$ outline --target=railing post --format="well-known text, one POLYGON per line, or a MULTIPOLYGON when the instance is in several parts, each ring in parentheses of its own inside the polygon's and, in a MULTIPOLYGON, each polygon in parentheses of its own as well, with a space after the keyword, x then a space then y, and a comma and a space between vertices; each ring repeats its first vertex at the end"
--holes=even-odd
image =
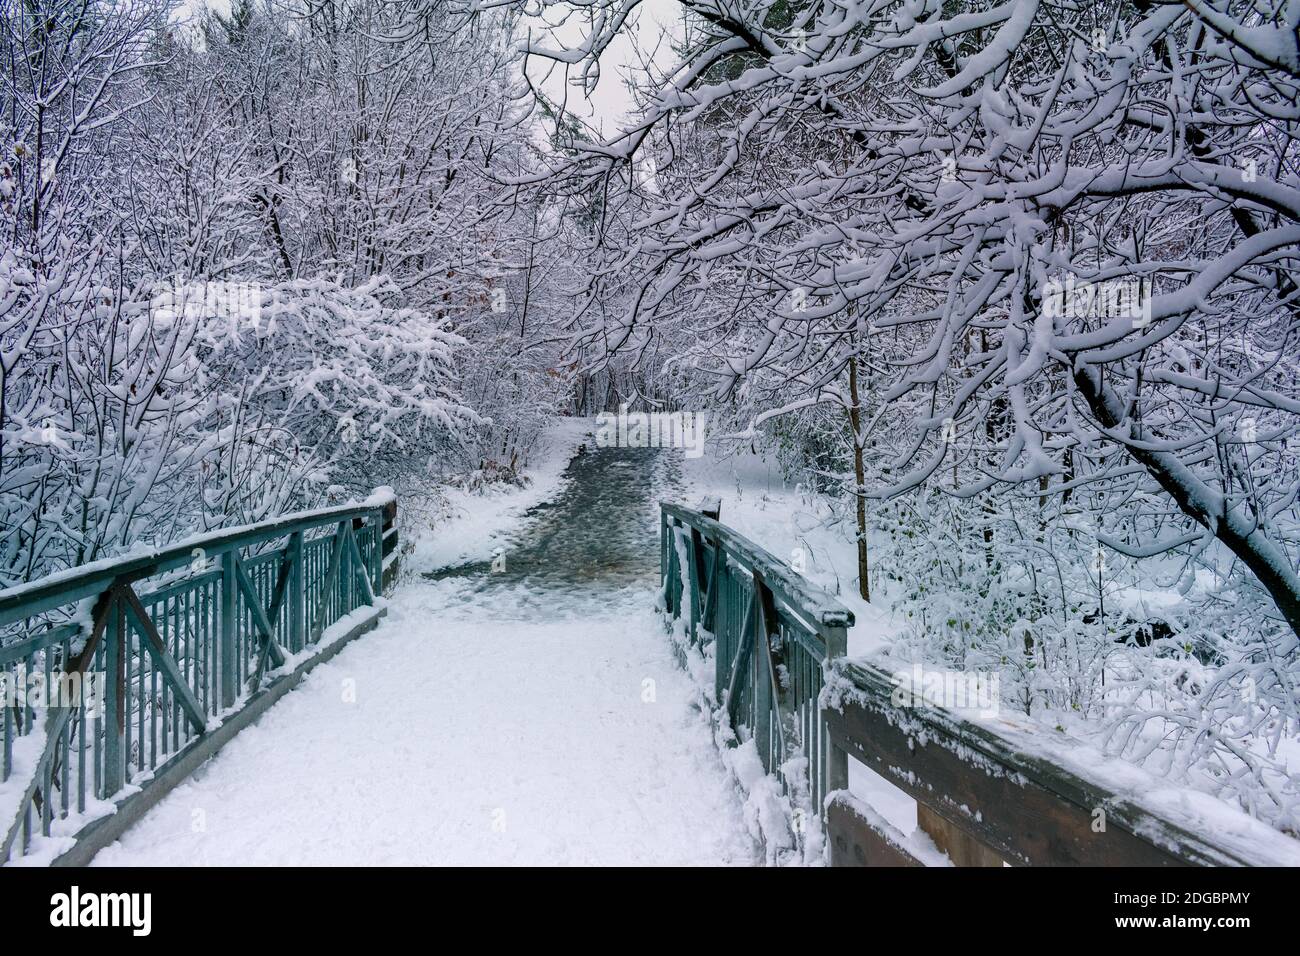
MULTIPOLYGON (((666 590, 666 579, 667 569, 666 565, 667 545, 667 518, 661 503, 660 518, 660 587, 666 590)), ((665 597, 665 607, 667 610, 667 601, 665 597)))
POLYGON ((351 549, 345 546, 347 535, 350 531, 351 522, 343 521, 337 525, 336 533, 339 537, 339 548, 336 552, 339 565, 336 578, 339 618, 352 611, 355 583, 355 570, 352 565, 351 549))
MULTIPOLYGON (((339 552, 338 600, 339 616, 345 615, 351 611, 351 587, 353 582, 351 564, 351 552, 345 543, 339 552)), ((336 533, 340 536, 340 540, 345 542, 347 531, 350 527, 351 522, 341 522, 337 527, 336 533)))
POLYGON ((306 642, 305 610, 306 606, 305 593, 305 537, 302 531, 292 533, 290 540, 291 563, 288 600, 289 604, 289 639, 291 650, 297 652, 302 650, 306 642))
POLYGON ((677 529, 675 523, 669 522, 667 529, 667 575, 668 605, 673 619, 680 617, 681 609, 680 558, 676 544, 677 529))
POLYGON ((714 660, 715 694, 714 699, 717 704, 721 704, 731 664, 730 607, 727 590, 720 586, 725 581, 729 581, 725 554, 720 541, 715 544, 717 551, 717 565, 710 588, 710 596, 716 595, 712 630, 715 635, 714 660))
POLYGON ((688 627, 690 642, 693 646, 698 645, 699 641, 697 630, 701 609, 699 593, 700 589, 700 572, 696 543, 698 539, 698 532, 692 526, 687 543, 687 579, 689 583, 689 595, 687 595, 688 621, 688 627))
POLYGON ((106 669, 105 728, 103 782, 102 799, 111 799, 125 784, 124 732, 126 719, 125 682, 126 648, 127 641, 125 609, 114 584, 105 626, 104 641, 104 658, 106 669))
POLYGON ((664 593, 665 608, 670 618, 674 620, 677 616, 677 609, 674 590, 675 586, 674 567, 675 567, 674 530, 673 523, 661 509, 661 580, 664 593))
POLYGON ((399 545, 398 534, 395 526, 397 510, 397 503, 395 499, 382 508, 378 536, 380 576, 380 584, 376 594, 381 593, 396 580, 400 556, 394 553, 399 545), (393 561, 385 566, 385 561, 393 553, 393 561))
POLYGON ((756 621, 754 662, 755 728, 756 742, 769 772, 776 773, 786 758, 781 693, 773 653, 773 641, 780 638, 780 626, 774 595, 768 585, 756 571, 754 581, 756 600, 756 621))
POLYGON ((753 709, 753 723, 752 730, 759 757, 765 770, 769 773, 774 773, 778 770, 777 762, 772 760, 772 746, 771 719, 775 703, 772 699, 768 675, 768 664, 770 657, 770 636, 764 608, 768 597, 767 590, 756 571, 752 582, 757 602, 750 635, 746 635, 747 640, 754 641, 749 663, 753 709))
POLYGON ((382 576, 383 524, 382 509, 377 509, 368 520, 371 540, 371 556, 369 572, 372 584, 372 593, 377 596, 382 595, 382 576))
POLYGON ((236 644, 236 555, 234 547, 221 554, 219 651, 221 699, 223 709, 233 707, 238 696, 236 644))
MULTIPOLYGON (((86 677, 79 701, 50 701, 47 713, 32 695, 0 714, 0 775, 16 797, 0 826, 0 864, 29 852, 32 839, 62 820, 66 836, 90 803, 122 798, 133 783, 162 794, 255 714, 234 712, 245 691, 238 676, 255 665, 261 675, 267 657, 283 664, 286 641, 300 652, 306 632, 338 622, 340 575, 345 582, 344 602, 372 597, 368 582, 386 578, 384 552, 396 548, 397 530, 383 531, 396 515, 396 500, 281 517, 256 526, 218 531, 141 555, 135 554, 0 591, 0 627, 19 636, 0 647, 0 676, 41 675, 46 688, 77 689, 76 678, 86 677), (306 593, 322 564, 326 571, 317 610, 329 605, 330 614, 309 622, 306 593), (327 564, 317 560, 324 541, 307 550, 307 531, 316 532, 337 528, 327 564), (92 600, 91 614, 50 625, 42 617, 60 607, 68 613, 92 600), (254 546, 266 549, 245 563, 240 549, 254 546), (349 526, 355 518, 365 530, 355 536, 349 526), (223 717, 220 732, 208 718, 223 717), (354 579, 345 567, 366 576, 354 579), (38 740, 37 718, 45 724, 38 740)), ((84 827, 56 860, 85 863, 99 839, 112 839, 158 799, 131 794, 109 825, 96 818, 93 834, 84 827)), ((373 628, 384 614, 377 608, 348 623, 347 640, 373 628)), ((276 681, 264 688, 273 701, 294 682, 276 681)))
MULTIPOLYGON (((826 795, 831 792, 848 788, 848 753, 835 745, 829 732, 824 715, 818 715, 821 722, 820 733, 825 743, 825 780, 818 798, 824 804, 826 795)), ((827 656, 825 665, 828 672, 835 660, 847 656, 847 629, 843 625, 828 623, 825 634, 827 656)), ((825 806, 818 807, 824 815, 825 806)))

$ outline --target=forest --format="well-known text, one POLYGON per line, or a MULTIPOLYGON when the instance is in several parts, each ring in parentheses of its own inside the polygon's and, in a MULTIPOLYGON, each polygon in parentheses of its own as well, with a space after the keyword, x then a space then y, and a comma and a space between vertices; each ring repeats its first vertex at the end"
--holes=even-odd
POLYGON ((620 67, 644 0, 240 0, 208 7, 157 0, 0 0, 0 588, 210 530, 397 488, 407 520, 436 524, 441 490, 526 483, 536 438, 554 417, 661 411, 700 416, 719 455, 764 449, 779 458, 785 480, 819 496, 857 549, 855 591, 901 620, 898 651, 941 667, 999 674, 1003 705, 1300 835, 1300 1, 1286 0, 678 0, 661 43, 620 67), (570 104, 621 82, 634 107, 598 128, 570 104))

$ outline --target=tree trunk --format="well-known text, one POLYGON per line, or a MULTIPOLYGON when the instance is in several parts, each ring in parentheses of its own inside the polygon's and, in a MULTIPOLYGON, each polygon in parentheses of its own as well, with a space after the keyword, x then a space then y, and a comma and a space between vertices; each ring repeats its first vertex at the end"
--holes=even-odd
POLYGON ((856 517, 859 593, 863 600, 870 601, 866 508, 863 488, 865 481, 865 473, 860 422, 860 404, 857 369, 857 358, 856 353, 849 362, 849 381, 851 400, 849 417, 853 435, 855 488, 854 492, 856 517))

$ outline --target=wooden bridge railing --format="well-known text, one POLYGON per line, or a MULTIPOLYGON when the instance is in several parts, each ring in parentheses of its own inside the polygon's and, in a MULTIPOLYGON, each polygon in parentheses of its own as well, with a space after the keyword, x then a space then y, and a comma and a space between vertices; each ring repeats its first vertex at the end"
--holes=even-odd
MULTIPOLYGON (((1215 820, 1232 819, 1231 833, 1195 820, 1177 819, 1145 802, 1140 786, 1118 790, 1091 772, 1088 778, 1048 756, 1039 730, 1009 721, 976 723, 937 706, 895 703, 898 685, 890 674, 866 662, 846 660, 846 629, 854 624, 852 614, 762 548, 719 523, 717 503, 697 511, 666 504, 661 508, 661 579, 666 613, 681 620, 692 644, 715 644, 715 694, 739 742, 754 739, 766 770, 779 776, 790 756, 808 757, 810 806, 821 808, 831 865, 912 866, 948 862, 958 865, 1300 865, 1300 843, 1199 793, 1193 796, 1215 804, 1215 820), (920 837, 902 834, 848 789, 850 756, 916 800, 920 837)), ((1076 745, 1062 734, 1051 753, 1076 745)), ((1140 769, 1125 765, 1127 778, 1148 778, 1140 769)), ((1091 767, 1092 754, 1078 763, 1091 767)))
POLYGON ((362 504, 305 512, 254 525, 206 534, 145 554, 101 561, 0 592, 0 684, 4 687, 0 774, 0 863, 30 853, 35 833, 57 838, 39 851, 55 863, 83 863, 119 835, 164 794, 303 678, 307 671, 377 623, 384 611, 377 597, 396 568, 396 498, 381 491, 362 504))
MULTIPOLYGON (((1047 731, 1014 720, 972 721, 937 706, 901 706, 895 702, 897 685, 889 673, 862 661, 841 661, 834 666, 835 699, 826 710, 830 742, 917 800, 920 829, 957 865, 979 866, 1028 865, 1148 866, 1300 865, 1300 843, 1243 814, 1217 804, 1215 820, 1234 819, 1230 831, 1175 816, 1148 804, 1138 779, 1172 793, 1173 787, 1135 767, 1125 767, 1126 785, 1120 790, 1091 770, 1087 775, 1062 764, 1040 740, 1047 731)), ((839 865, 925 865, 924 854, 847 790, 829 798, 826 816, 832 863, 839 865)), ((1092 766, 1096 753, 1062 733, 1052 743, 1052 753, 1080 750, 1079 766, 1092 766)), ((1187 794, 1215 804, 1208 794, 1187 794)))

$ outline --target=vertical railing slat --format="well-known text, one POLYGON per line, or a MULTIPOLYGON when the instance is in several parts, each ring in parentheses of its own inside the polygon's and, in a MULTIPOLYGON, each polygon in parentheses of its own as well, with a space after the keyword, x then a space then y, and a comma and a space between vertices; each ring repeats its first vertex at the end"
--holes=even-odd
POLYGON ((301 651, 304 644, 305 584, 305 539, 302 531, 297 531, 292 534, 288 545, 291 562, 288 600, 288 640, 291 651, 295 653, 301 651))

